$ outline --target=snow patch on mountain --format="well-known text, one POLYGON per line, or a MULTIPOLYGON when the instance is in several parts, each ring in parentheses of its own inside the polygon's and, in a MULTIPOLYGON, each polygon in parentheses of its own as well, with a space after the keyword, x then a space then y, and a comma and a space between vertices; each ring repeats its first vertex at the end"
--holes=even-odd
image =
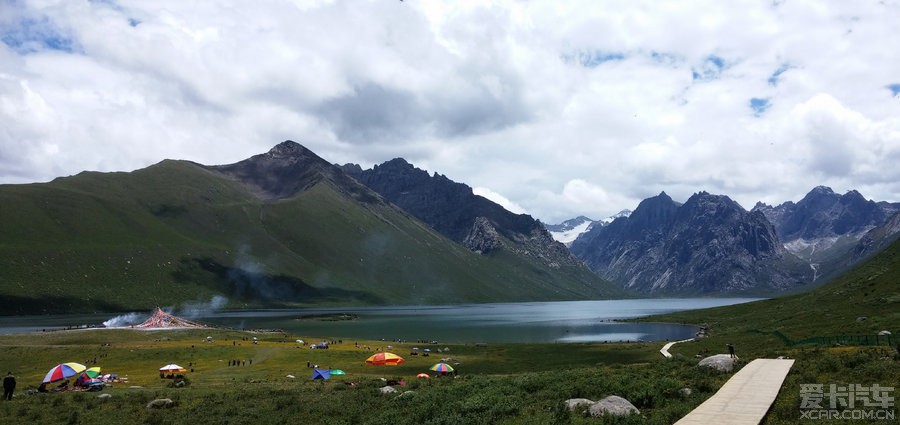
POLYGON ((590 227, 594 225, 594 221, 589 220, 580 223, 577 225, 568 229, 559 231, 550 231, 550 233, 555 240, 569 246, 580 235, 587 231, 590 227))
POLYGON ((573 241, 596 225, 604 226, 621 217, 627 217, 631 214, 632 210, 623 210, 615 214, 604 219, 598 220, 593 220, 587 217, 583 216, 567 220, 562 223, 554 225, 544 225, 555 240, 569 246, 571 245, 573 241))

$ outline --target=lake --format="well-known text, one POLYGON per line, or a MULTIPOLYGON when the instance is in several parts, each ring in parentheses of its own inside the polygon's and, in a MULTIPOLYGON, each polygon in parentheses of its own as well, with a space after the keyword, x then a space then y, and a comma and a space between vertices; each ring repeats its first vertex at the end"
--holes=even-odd
MULTIPOLYGON (((317 338, 455 342, 460 343, 653 341, 679 340, 692 337, 697 329, 691 326, 656 323, 626 323, 618 320, 679 311, 736 304, 759 300, 755 298, 680 298, 676 299, 645 299, 474 304, 435 306, 396 306, 259 310, 203 312, 184 317, 210 324, 242 329, 283 329, 290 334, 317 338)), ((102 324, 124 326, 143 322, 151 312, 143 312, 113 317, 113 315, 0 316, 0 333, 18 333, 102 324)))

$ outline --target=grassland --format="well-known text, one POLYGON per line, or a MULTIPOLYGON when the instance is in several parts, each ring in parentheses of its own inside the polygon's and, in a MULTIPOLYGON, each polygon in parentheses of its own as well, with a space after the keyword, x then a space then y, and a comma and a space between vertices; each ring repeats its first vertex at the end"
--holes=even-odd
MULTIPOLYGON (((321 338, 291 335, 214 330, 82 330, 0 336, 0 365, 18 374, 19 388, 14 401, 0 403, 0 415, 10 423, 172 424, 313 423, 354 424, 485 424, 610 423, 671 424, 715 392, 730 375, 696 367, 696 359, 684 349, 673 359, 665 359, 658 353, 661 343, 607 344, 575 344, 427 345, 436 351, 430 357, 410 356, 412 343, 393 343, 392 351, 405 356, 407 363, 396 367, 368 367, 363 360, 388 343, 381 341, 343 341, 326 350, 313 350, 293 342, 297 337, 315 342, 321 338), (74 392, 26 395, 24 390, 35 387, 49 368, 62 361, 93 362, 94 357, 105 372, 116 373, 128 380, 101 391, 113 397, 101 400, 96 392, 74 392), (559 403, 568 398, 598 399, 612 394, 627 398, 641 410, 641 415, 623 418, 590 418, 562 408, 559 403), (176 389, 170 380, 160 379, 156 369, 172 361, 195 369, 186 373, 190 385, 176 389), (415 375, 424 371, 444 357, 459 371, 457 378, 416 379, 415 375), (325 368, 340 368, 348 374, 325 382, 311 380, 307 362, 325 368), (145 404, 157 398, 171 398, 176 405, 169 409, 146 409, 145 404), (383 379, 406 382, 395 394, 380 394, 383 379), (243 366, 229 366, 231 360, 243 361, 243 366), (692 388, 691 395, 682 394, 681 388, 692 388)), ((799 415, 799 384, 813 382, 895 384, 900 377, 894 347, 830 347, 782 348, 766 352, 798 359, 765 424, 795 423, 799 415)), ((758 356, 753 345, 736 340, 745 360, 758 356)))
MULTIPOLYGON (((644 410, 640 422, 666 423, 691 409, 723 382, 726 376, 698 370, 683 361, 661 361, 657 344, 577 344, 429 345, 433 349, 450 350, 427 357, 409 355, 413 343, 394 343, 393 351, 405 356, 407 363, 396 367, 365 366, 364 359, 375 352, 356 347, 353 341, 344 341, 326 350, 312 350, 292 342, 299 335, 255 334, 231 331, 185 330, 181 331, 89 330, 1 336, 0 364, 18 373, 20 391, 34 386, 54 364, 64 361, 93 361, 94 356, 103 370, 128 377, 128 382, 103 390, 113 396, 105 401, 97 398, 98 393, 59 393, 28 395, 19 392, 12 403, 0 403, 0 415, 17 423, 124 423, 173 423, 485 423, 548 423, 583 419, 559 408, 560 401, 576 397, 600 398, 610 394, 624 395, 644 410), (160 379, 156 369, 170 362, 193 366, 195 371, 186 373, 191 384, 183 388, 170 388, 171 380, 160 379), (458 378, 415 379, 416 374, 424 371, 444 357, 459 370, 458 378), (322 367, 343 369, 348 375, 327 382, 311 381, 307 361, 322 367), (144 407, 149 400, 165 397, 177 402, 173 409, 149 410, 144 407), (385 384, 380 378, 407 382, 396 394, 382 394, 377 390, 385 384), (692 396, 683 396, 678 390, 686 386, 696 389, 692 396), (253 363, 229 367, 232 358, 253 363), (205 342, 205 336, 213 336, 213 342, 205 342), (248 340, 254 336, 260 340, 255 344, 248 340)), ((386 347, 382 341, 358 341, 363 346, 386 347)))

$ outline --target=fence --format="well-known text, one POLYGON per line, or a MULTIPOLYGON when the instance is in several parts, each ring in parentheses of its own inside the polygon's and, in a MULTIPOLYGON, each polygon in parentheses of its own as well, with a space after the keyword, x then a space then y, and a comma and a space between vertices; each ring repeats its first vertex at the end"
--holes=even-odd
POLYGON ((900 340, 889 335, 852 335, 848 336, 836 336, 816 337, 793 341, 789 346, 804 345, 848 345, 861 346, 882 345, 893 346, 896 344, 900 344, 900 340))
POLYGON ((798 340, 792 340, 779 331, 767 332, 756 329, 751 329, 750 332, 775 336, 786 345, 790 347, 804 345, 825 345, 829 346, 840 345, 867 346, 879 346, 883 345, 890 346, 895 346, 900 344, 900 339, 891 335, 855 335, 833 336, 824 336, 814 337, 798 340))

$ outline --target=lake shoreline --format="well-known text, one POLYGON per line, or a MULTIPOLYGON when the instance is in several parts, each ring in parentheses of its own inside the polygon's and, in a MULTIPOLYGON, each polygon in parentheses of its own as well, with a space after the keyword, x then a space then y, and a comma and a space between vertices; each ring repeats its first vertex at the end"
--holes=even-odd
MULTIPOLYGON (((723 299, 642 299, 478 304, 427 306, 341 307, 295 309, 225 310, 187 316, 213 328, 240 330, 277 330, 292 334, 317 335, 346 339, 365 339, 389 341, 428 341, 435 340, 453 343, 627 342, 631 341, 662 342, 693 337, 698 329, 696 325, 646 322, 634 320, 659 314, 753 301, 745 298, 723 299)), ((95 328, 93 324, 103 322, 121 327, 142 323, 147 316, 140 313, 130 313, 111 318, 107 315, 73 315, 0 317, 0 333, 23 333, 45 329, 76 328, 95 328)))

